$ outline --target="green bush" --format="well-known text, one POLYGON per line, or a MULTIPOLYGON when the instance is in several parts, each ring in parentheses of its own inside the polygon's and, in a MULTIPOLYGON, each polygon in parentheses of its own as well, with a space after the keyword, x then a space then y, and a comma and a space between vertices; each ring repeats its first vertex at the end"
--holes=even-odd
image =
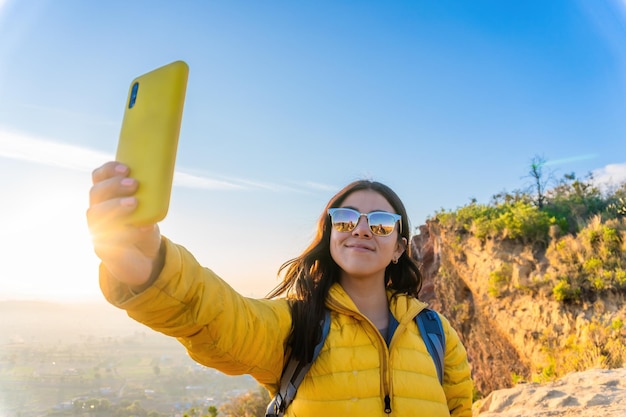
POLYGON ((559 223, 558 221, 539 209, 531 203, 524 201, 516 201, 511 203, 505 203, 494 207, 485 205, 473 204, 460 208, 453 213, 440 212, 435 216, 444 226, 454 229, 472 233, 476 238, 483 239, 490 237, 497 237, 515 240, 521 240, 525 242, 538 241, 547 242, 550 225, 559 223))
POLYGON ((567 174, 557 185, 546 193, 546 203, 543 208, 550 216, 559 219, 565 219, 568 226, 567 232, 575 233, 584 227, 588 219, 595 215, 606 211, 608 204, 608 199, 602 195, 601 191, 595 184, 592 176, 590 175, 583 179, 579 179, 573 174, 567 174))
POLYGON ((616 268, 615 272, 614 270, 614 275, 615 285, 617 289, 626 289, 626 272, 624 269, 620 268, 616 268))
POLYGON ((531 241, 547 241, 548 237, 549 228, 551 224, 551 219, 547 213, 539 210, 536 206, 523 202, 518 202, 506 207, 506 211, 502 213, 498 220, 502 225, 502 229, 510 239, 520 239, 526 242, 531 241))
POLYGON ((570 284, 567 279, 560 279, 556 285, 553 289, 553 295, 557 301, 564 302, 576 301, 580 298, 581 292, 580 288, 573 288, 570 284))
POLYGON ((510 282, 512 274, 512 268, 510 264, 503 264, 499 269, 491 272, 489 276, 489 283, 488 292, 491 296, 495 297, 499 297, 502 293, 503 288, 510 282))

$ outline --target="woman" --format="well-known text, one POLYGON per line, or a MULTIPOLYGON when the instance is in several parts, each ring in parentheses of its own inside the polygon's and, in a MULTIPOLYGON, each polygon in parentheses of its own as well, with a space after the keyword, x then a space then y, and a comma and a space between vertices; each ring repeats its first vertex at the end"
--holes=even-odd
POLYGON ((134 194, 139 185, 123 164, 110 162, 95 170, 87 215, 96 253, 101 259, 100 282, 103 293, 109 302, 126 310, 131 317, 160 332, 178 338, 194 360, 228 374, 250 374, 274 396, 289 353, 299 359, 308 360, 320 336, 319 324, 326 310, 330 310, 331 327, 321 351, 308 372, 286 414, 292 416, 471 416, 472 383, 465 349, 446 319, 442 318, 446 340, 444 383, 439 383, 436 369, 413 319, 426 306, 416 298, 421 286, 421 276, 408 251, 410 231, 406 210, 397 195, 385 185, 376 182, 358 181, 348 185, 331 199, 319 220, 316 238, 302 255, 282 265, 285 280, 265 299, 258 300, 242 297, 211 271, 200 266, 189 252, 160 235, 158 226, 135 228, 124 226, 123 218, 138 206, 134 194))

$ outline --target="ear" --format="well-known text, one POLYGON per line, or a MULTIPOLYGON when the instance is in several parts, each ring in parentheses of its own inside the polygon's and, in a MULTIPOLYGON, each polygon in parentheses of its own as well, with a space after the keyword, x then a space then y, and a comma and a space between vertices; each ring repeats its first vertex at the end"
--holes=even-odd
POLYGON ((408 242, 406 238, 402 237, 401 241, 397 241, 396 248, 394 252, 394 259, 398 259, 406 250, 408 242))

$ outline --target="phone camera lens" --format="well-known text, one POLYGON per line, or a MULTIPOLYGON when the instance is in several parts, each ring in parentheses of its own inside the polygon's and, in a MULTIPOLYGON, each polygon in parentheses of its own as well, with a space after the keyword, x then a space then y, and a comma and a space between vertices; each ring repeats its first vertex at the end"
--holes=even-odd
POLYGON ((128 107, 129 109, 134 107, 136 101, 139 84, 138 82, 137 82, 133 84, 131 91, 129 103, 128 107))

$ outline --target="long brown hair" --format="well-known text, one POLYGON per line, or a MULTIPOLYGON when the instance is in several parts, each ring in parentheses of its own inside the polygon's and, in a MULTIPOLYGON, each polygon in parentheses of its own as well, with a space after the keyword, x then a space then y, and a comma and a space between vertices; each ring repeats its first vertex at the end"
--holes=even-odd
POLYGON ((292 327, 287 343, 291 350, 292 356, 302 361, 312 361, 313 351, 321 336, 320 323, 325 315, 325 300, 331 285, 339 280, 340 268, 331 257, 330 246, 331 223, 327 212, 328 208, 339 207, 348 196, 354 192, 362 190, 371 190, 377 192, 388 201, 396 213, 401 215, 401 231, 398 235, 398 240, 406 239, 407 247, 396 263, 390 263, 385 272, 385 284, 395 294, 405 294, 417 297, 421 288, 422 280, 418 265, 410 256, 410 227, 405 207, 396 193, 390 188, 382 183, 366 180, 358 180, 347 185, 330 200, 318 220, 316 235, 312 242, 301 255, 284 263, 279 269, 279 275, 284 272, 284 277, 281 283, 268 294, 268 298, 284 295, 291 301, 292 327))

